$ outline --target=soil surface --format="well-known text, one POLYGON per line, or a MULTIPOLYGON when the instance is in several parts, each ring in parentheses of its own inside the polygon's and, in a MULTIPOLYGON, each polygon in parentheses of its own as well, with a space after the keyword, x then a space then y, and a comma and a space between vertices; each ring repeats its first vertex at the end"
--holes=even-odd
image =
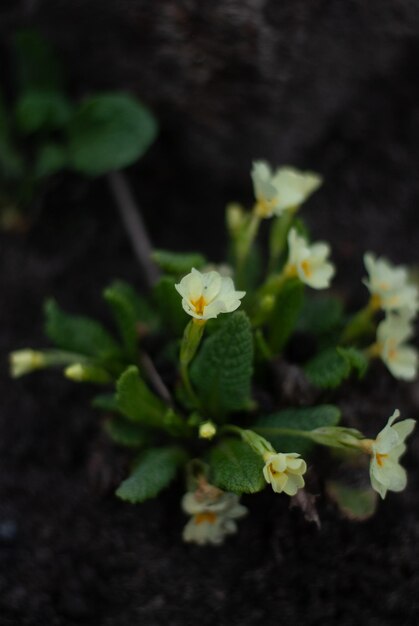
MULTIPOLYGON (((404 462, 409 472, 409 487, 401 494, 390 494, 373 518, 362 524, 343 520, 333 505, 320 496, 318 503, 321 527, 305 522, 299 510, 289 510, 289 499, 268 492, 242 500, 250 511, 236 534, 221 548, 202 548, 182 544, 181 532, 186 519, 178 507, 183 486, 180 482, 157 501, 134 507, 117 500, 112 491, 125 470, 126 456, 109 445, 102 433, 99 415, 87 406, 92 390, 66 382, 59 374, 44 372, 13 382, 7 375, 7 353, 14 348, 45 346, 42 330, 42 302, 51 294, 69 311, 94 315, 108 323, 99 292, 115 277, 144 286, 104 180, 89 183, 63 176, 50 191, 43 215, 26 236, 0 234, 0 284, 2 298, 0 332, 1 370, 0 455, 0 626, 70 626, 78 624, 109 626, 211 625, 232 626, 287 623, 293 626, 417 625, 419 613, 419 436, 413 435, 404 462)), ((339 271, 334 287, 354 305, 362 304, 362 253, 367 248, 387 255, 397 262, 418 262, 419 131, 417 67, 418 45, 413 40, 395 65, 358 88, 312 143, 298 154, 298 161, 324 173, 327 182, 304 212, 315 237, 330 240, 339 271)), ((141 164, 129 173, 157 247, 200 249, 219 262, 224 251, 223 208, 227 199, 250 199, 250 185, 245 171, 239 185, 226 179, 215 184, 207 165, 197 166, 192 155, 177 160, 179 139, 173 140, 173 130, 164 126, 158 143, 141 164)), ((379 429, 397 406, 406 418, 419 414, 419 384, 398 384, 381 368, 375 368, 365 382, 348 385, 337 398, 347 420, 372 435, 379 429)))

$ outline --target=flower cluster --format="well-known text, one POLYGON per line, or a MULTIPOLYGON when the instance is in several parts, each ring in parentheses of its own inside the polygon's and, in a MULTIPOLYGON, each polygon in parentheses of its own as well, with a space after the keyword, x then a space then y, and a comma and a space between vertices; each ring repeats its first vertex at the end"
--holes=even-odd
MULTIPOLYGON (((156 251, 153 256, 163 273, 147 300, 119 280, 103 293, 119 334, 113 334, 95 320, 70 316, 51 300, 46 307, 46 330, 54 348, 42 351, 20 350, 11 354, 11 375, 18 377, 40 368, 57 367, 70 381, 105 386, 108 392, 95 397, 93 405, 107 412, 106 432, 114 441, 136 453, 132 473, 118 486, 117 497, 135 504, 158 495, 183 468, 188 490, 182 500, 182 509, 189 517, 183 532, 183 540, 201 545, 219 545, 237 530, 237 523, 248 511, 240 502, 241 494, 253 494, 270 486, 275 493, 290 497, 303 510, 312 499, 305 482, 312 447, 319 445, 337 449, 326 461, 351 469, 352 457, 369 458, 369 474, 361 487, 340 482, 341 512, 350 509, 351 517, 373 513, 378 501, 390 491, 399 492, 407 486, 407 475, 400 461, 416 422, 412 418, 396 422, 400 415, 397 409, 375 439, 366 438, 363 433, 343 423, 339 402, 333 403, 333 391, 352 375, 366 376, 371 358, 380 358, 394 377, 409 381, 417 377, 418 351, 410 342, 414 334, 414 319, 419 309, 419 290, 409 279, 408 271, 370 253, 364 255, 368 277, 363 281, 371 294, 367 306, 348 316, 336 295, 312 294, 306 287, 319 291, 330 287, 335 271, 328 242, 311 240, 305 224, 295 213, 323 183, 319 175, 288 167, 272 168, 264 161, 256 161, 251 172, 256 202, 247 210, 236 203, 227 207, 230 266, 211 264, 202 254, 156 251), (268 251, 260 255, 256 240, 263 219, 267 219, 268 251), (327 389, 328 404, 307 405, 302 389, 307 390, 307 398, 321 398, 315 390, 327 389), (294 364, 292 345, 306 335, 308 348, 294 364), (273 407, 271 414, 261 415, 264 405, 273 407)), ((324 479, 326 494, 332 482, 336 496, 340 480, 324 479)), ((309 468, 315 477, 314 463, 309 468)))
POLYGON ((404 380, 412 380, 417 376, 418 360, 418 351, 412 346, 405 343, 414 336, 413 321, 419 309, 419 292, 417 287, 409 282, 407 269, 401 266, 396 268, 387 260, 380 258, 376 259, 373 254, 369 253, 364 256, 365 265, 369 275, 368 279, 364 279, 364 283, 369 289, 371 296, 370 308, 373 310, 381 308, 385 313, 385 319, 377 326, 377 340, 370 349, 370 355, 380 357, 394 376, 404 380))

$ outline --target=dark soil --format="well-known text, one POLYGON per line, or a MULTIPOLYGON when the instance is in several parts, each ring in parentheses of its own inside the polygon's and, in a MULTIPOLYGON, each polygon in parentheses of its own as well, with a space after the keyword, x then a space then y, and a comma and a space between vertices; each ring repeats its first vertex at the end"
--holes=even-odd
MULTIPOLYGON (((389 494, 373 519, 361 524, 342 520, 333 505, 321 497, 318 503, 322 529, 305 522, 299 510, 288 510, 289 499, 268 492, 243 500, 251 514, 241 522, 239 532, 220 548, 201 548, 182 544, 181 531, 186 519, 178 508, 183 486, 180 482, 157 501, 134 507, 116 500, 112 490, 124 472, 125 456, 106 443, 97 412, 89 409, 90 390, 70 384, 55 373, 40 373, 18 381, 9 381, 6 355, 12 348, 43 346, 42 301, 51 294, 68 310, 106 318, 99 292, 116 276, 144 286, 103 180, 90 184, 64 177, 51 192, 42 218, 26 237, 0 234, 1 327, 0 500, 0 626, 134 625, 225 626, 288 624, 292 626, 417 625, 419 613, 419 462, 419 437, 413 436, 404 462, 409 471, 409 487, 401 494, 389 494)), ((327 181, 305 212, 315 237, 331 240, 339 272, 335 285, 355 305, 363 300, 361 255, 366 248, 389 255, 395 262, 417 263, 419 189, 417 43, 413 41, 395 65, 358 88, 304 151, 298 152, 298 161, 322 172, 327 181)), ((248 198, 251 189, 244 171, 241 186, 226 179, 216 185, 206 165, 196 165, 193 154, 177 159, 181 139, 165 126, 160 139, 141 166, 130 173, 156 246, 201 249, 218 261, 223 256, 223 205, 230 198, 248 198)), ((416 417, 419 407, 419 384, 398 384, 378 367, 365 382, 346 386, 338 400, 348 421, 373 435, 397 406, 405 417, 416 417)))

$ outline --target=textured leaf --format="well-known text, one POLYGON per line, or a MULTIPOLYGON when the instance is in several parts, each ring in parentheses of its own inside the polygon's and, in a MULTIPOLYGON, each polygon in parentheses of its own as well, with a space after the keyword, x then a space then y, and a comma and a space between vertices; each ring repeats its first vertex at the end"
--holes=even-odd
POLYGON ((123 481, 117 490, 116 495, 123 500, 133 503, 139 503, 151 498, 156 497, 160 491, 169 485, 175 477, 179 466, 186 460, 186 455, 182 449, 173 447, 174 448, 154 448, 149 450, 143 454, 130 477, 123 481))
POLYGON ((317 335, 324 334, 334 330, 342 323, 343 313, 343 308, 341 300, 330 296, 324 296, 320 297, 312 297, 306 300, 303 307, 298 324, 298 329, 304 332, 308 332, 317 335))
POLYGON ((191 371, 191 377, 192 383, 204 407, 207 415, 219 420, 226 413, 243 409, 250 405, 251 395, 251 385, 253 354, 253 341, 249 319, 244 312, 237 312, 228 316, 227 320, 222 324, 219 330, 205 340, 201 349, 192 364, 191 371))
POLYGON ((117 383, 117 401, 118 409, 128 418, 134 422, 140 423, 151 427, 166 429, 165 416, 167 412, 167 408, 164 403, 151 392, 145 383, 140 377, 139 372, 137 367, 131 366, 121 375, 117 383))
POLYGON ((312 384, 321 388, 334 388, 339 386, 349 375, 351 370, 351 366, 347 359, 340 355, 335 348, 331 348, 322 352, 317 355, 307 363, 304 369, 307 377, 312 384))
POLYGON ((344 516, 352 520, 363 521, 372 516, 376 510, 378 502, 378 498, 377 494, 370 485, 356 486, 351 486, 336 480, 326 482, 326 490, 329 496, 336 504, 344 516))
POLYGON ((313 442, 302 437, 295 436, 278 433, 277 429, 285 428, 310 431, 320 427, 335 426, 339 423, 341 413, 339 408, 333 405, 318 405, 320 406, 287 409, 274 414, 262 417, 251 427, 263 436, 280 452, 297 452, 304 455, 313 446, 313 442))
POLYGON ((182 253, 159 250, 154 250, 152 256, 153 261, 163 270, 171 274, 186 274, 190 272, 192 268, 199 269, 203 267, 206 263, 206 260, 204 256, 198 253, 182 253))
POLYGON ((48 337, 56 346, 62 349, 88 356, 92 356, 101 359, 118 358, 120 354, 120 350, 116 342, 102 326, 94 320, 89 318, 70 315, 61 310, 54 300, 48 300, 45 307, 46 323, 45 331, 48 337))
POLYGON ((149 110, 133 98, 122 94, 105 94, 93 97, 84 101, 73 118, 68 128, 69 148, 70 161, 73 168, 88 175, 95 176, 130 165, 142 156, 153 142, 157 132, 157 124, 149 110))
POLYGON ((275 354, 280 352, 286 343, 289 337, 295 328, 304 300, 304 285, 298 280, 289 280, 284 285, 277 297, 274 308, 269 318, 268 339, 268 344, 275 354))
POLYGON ((177 336, 182 336, 185 328, 190 318, 184 310, 182 306, 182 301, 181 297, 175 288, 176 281, 173 277, 163 276, 154 287, 153 295, 159 313, 162 319, 165 328, 177 336))
POLYGON ((364 353, 359 350, 355 348, 344 348, 338 347, 337 351, 340 356, 346 359, 351 368, 357 372, 359 377, 363 377, 367 370, 369 363, 367 358, 364 353))
POLYGON ((106 432, 113 441, 118 444, 129 447, 137 448, 142 446, 146 443, 148 439, 147 435, 138 424, 132 423, 121 417, 116 416, 106 421, 104 425, 106 432))
POLYGON ((152 308, 147 300, 143 297, 129 284, 121 280, 117 280, 112 283, 110 287, 113 289, 118 291, 125 300, 129 303, 133 310, 134 310, 137 322, 141 323, 153 329, 157 324, 157 312, 152 308))
POLYGON ((254 493, 262 490, 267 485, 263 476, 263 471, 264 463, 261 457, 254 452, 248 445, 242 441, 234 439, 229 439, 223 441, 214 448, 210 454, 211 482, 223 490, 239 494, 244 493, 254 493))

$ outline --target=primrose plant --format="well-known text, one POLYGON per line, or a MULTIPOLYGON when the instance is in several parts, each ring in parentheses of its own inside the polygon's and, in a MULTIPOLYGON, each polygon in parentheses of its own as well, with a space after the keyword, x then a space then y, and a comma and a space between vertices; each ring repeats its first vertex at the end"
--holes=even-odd
MULTIPOLYGON (((383 499, 389 491, 403 491, 407 474, 399 462, 415 424, 413 419, 400 420, 396 409, 382 430, 371 439, 347 423, 340 424, 341 410, 329 400, 339 401, 338 387, 352 375, 366 377, 371 361, 379 359, 393 376, 408 382, 417 376, 418 353, 408 341, 413 335, 413 322, 418 310, 418 289, 410 282, 407 270, 369 253, 365 255, 369 300, 362 310, 346 316, 339 298, 314 294, 328 288, 335 273, 328 243, 310 241, 308 231, 298 214, 300 207, 321 184, 320 176, 286 167, 273 171, 266 162, 256 162, 251 173, 256 201, 251 212, 235 203, 227 207, 231 265, 211 269, 202 255, 155 251, 152 258, 162 272, 149 297, 140 296, 128 283, 114 282, 103 294, 114 318, 118 339, 95 320, 66 314, 53 300, 46 303, 46 333, 55 347, 47 350, 20 350, 11 354, 11 374, 16 377, 47 367, 62 368, 67 379, 103 386, 104 392, 94 397, 93 406, 102 411, 106 432, 116 444, 132 449, 132 470, 116 491, 120 499, 136 504, 158 495, 184 469, 187 488, 181 506, 189 518, 182 535, 187 542, 218 544, 237 529, 237 522, 248 511, 240 502, 241 494, 254 494, 269 485, 276 494, 284 494, 305 512, 307 519, 318 519, 308 485, 316 470, 310 462, 314 446, 319 445, 327 460, 326 491, 343 513, 354 519, 365 519, 375 511, 378 493, 383 499), (263 264, 257 244, 258 230, 263 220, 270 220, 269 259, 263 264), (292 361, 295 345, 305 348, 292 361)), ((346 386, 359 384, 353 378, 346 386)))

